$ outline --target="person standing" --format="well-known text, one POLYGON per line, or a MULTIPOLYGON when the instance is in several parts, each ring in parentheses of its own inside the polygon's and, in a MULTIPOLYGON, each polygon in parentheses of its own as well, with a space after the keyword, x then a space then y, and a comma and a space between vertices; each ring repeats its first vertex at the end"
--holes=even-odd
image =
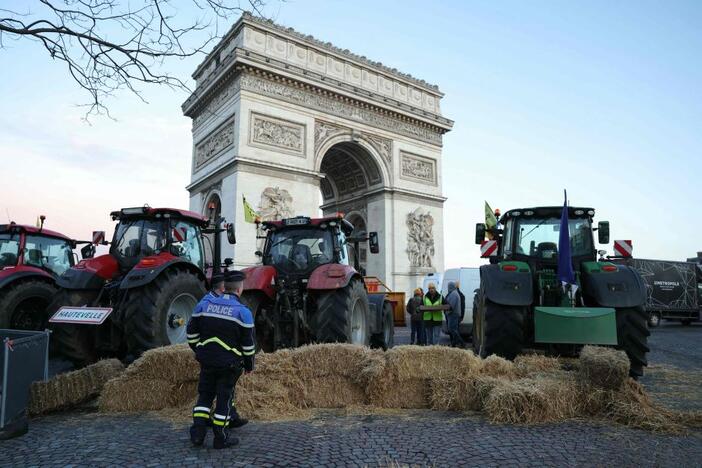
POLYGON ((253 371, 255 350, 254 333, 254 324, 252 312, 240 302, 239 297, 243 289, 244 273, 237 271, 225 272, 224 282, 225 292, 219 297, 207 294, 196 307, 187 328, 188 343, 193 350, 201 368, 198 386, 198 399, 193 411, 193 424, 190 429, 191 442, 196 446, 201 446, 205 441, 208 425, 212 425, 214 436, 213 448, 220 449, 238 444, 238 439, 229 434, 229 427, 232 417, 232 402, 235 385, 242 372, 242 368, 247 372, 253 371), (216 397, 214 413, 210 412, 216 397))
POLYGON ((426 342, 423 318, 422 313, 419 309, 423 302, 423 292, 421 288, 415 288, 413 297, 408 300, 407 307, 407 311, 410 315, 411 335, 411 344, 424 345, 426 342))
MULTIPOLYGON (((426 341, 428 345, 439 344, 443 315, 442 310, 426 311, 423 312, 423 319, 425 327, 426 341)), ((433 306, 441 306, 444 302, 442 297, 438 292, 434 283, 429 283, 428 287, 428 291, 423 300, 423 305, 428 307, 433 306)))
POLYGON ((450 306, 450 310, 446 312, 447 323, 447 327, 450 337, 452 347, 459 347, 463 348, 465 344, 459 332, 459 326, 461 314, 461 299, 456 286, 456 282, 450 281, 448 284, 448 293, 446 297, 446 303, 450 306))
POLYGON ((456 283, 456 289, 459 295, 460 299, 460 313, 460 320, 459 324, 463 321, 465 314, 466 300, 465 296, 460 289, 460 282, 456 280, 455 285, 456 283))

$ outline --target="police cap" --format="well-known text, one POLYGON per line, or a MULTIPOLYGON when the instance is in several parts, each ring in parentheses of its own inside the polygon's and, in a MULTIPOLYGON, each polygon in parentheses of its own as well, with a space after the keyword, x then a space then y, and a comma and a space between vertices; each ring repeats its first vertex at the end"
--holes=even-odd
POLYGON ((246 276, 244 272, 236 270, 232 270, 230 271, 226 271, 224 274, 224 280, 227 282, 237 282, 242 281, 244 280, 246 276))
POLYGON ((217 273, 212 276, 212 284, 215 285, 224 281, 224 275, 220 273, 217 273))

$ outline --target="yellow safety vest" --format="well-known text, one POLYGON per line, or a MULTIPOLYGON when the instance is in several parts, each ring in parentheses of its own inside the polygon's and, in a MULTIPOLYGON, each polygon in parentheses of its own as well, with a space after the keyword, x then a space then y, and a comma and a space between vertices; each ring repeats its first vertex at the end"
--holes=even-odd
MULTIPOLYGON (((423 311, 423 321, 432 321, 443 322, 443 311, 438 310, 436 311, 423 311)), ((433 304, 430 299, 425 295, 423 299, 424 306, 438 306, 442 305, 442 298, 440 295, 433 304)))

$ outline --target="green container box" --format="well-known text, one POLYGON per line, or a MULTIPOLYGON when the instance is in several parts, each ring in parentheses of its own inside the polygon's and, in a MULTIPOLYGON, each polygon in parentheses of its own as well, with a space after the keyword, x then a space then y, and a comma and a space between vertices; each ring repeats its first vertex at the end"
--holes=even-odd
POLYGON ((535 342, 542 343, 587 344, 610 345, 617 345, 616 318, 615 308, 597 308, 541 307, 535 307, 534 317, 535 327, 535 342))

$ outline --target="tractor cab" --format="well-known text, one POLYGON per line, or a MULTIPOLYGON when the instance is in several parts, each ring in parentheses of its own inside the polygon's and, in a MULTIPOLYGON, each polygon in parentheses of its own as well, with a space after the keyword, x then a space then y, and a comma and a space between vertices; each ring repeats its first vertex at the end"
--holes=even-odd
POLYGON ((73 247, 75 242, 59 233, 41 228, 10 223, 6 225, 0 225, 0 270, 18 267, 26 267, 39 269, 53 276, 59 276, 74 265, 73 247))
POLYGON ((263 253, 261 253, 263 264, 273 266, 280 274, 287 275, 294 274, 300 276, 308 276, 316 268, 322 265, 333 263, 349 265, 349 255, 347 247, 347 238, 353 230, 352 224, 340 217, 314 219, 300 216, 279 221, 263 222, 263 228, 268 231, 263 253))
POLYGON ((121 271, 126 272, 143 262, 143 258, 156 256, 158 257, 175 256, 190 262, 202 270, 204 269, 204 248, 202 240, 201 230, 208 225, 208 219, 196 213, 185 210, 143 207, 127 208, 111 213, 112 219, 118 221, 110 248, 110 254, 117 262, 121 271))

